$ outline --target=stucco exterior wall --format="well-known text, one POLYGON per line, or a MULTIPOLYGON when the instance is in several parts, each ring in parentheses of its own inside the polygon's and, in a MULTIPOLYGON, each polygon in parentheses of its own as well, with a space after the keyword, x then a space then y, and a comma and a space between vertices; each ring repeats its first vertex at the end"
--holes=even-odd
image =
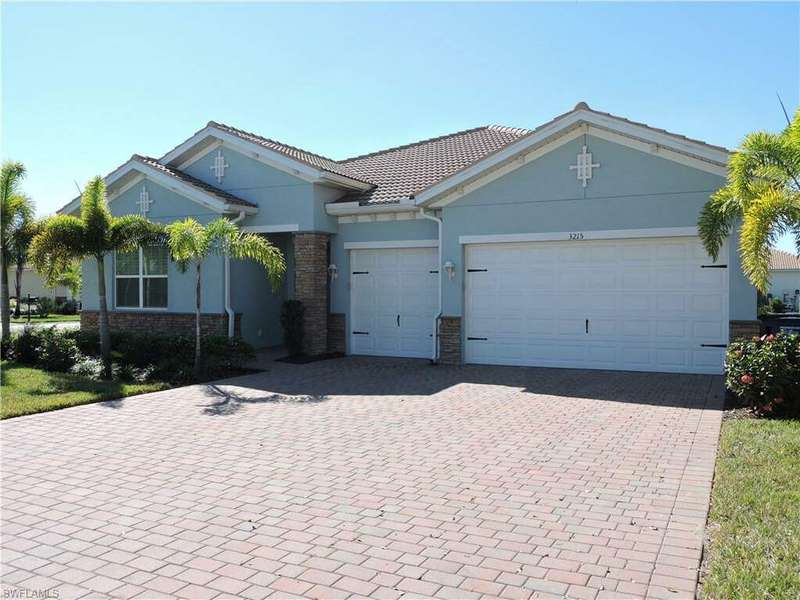
MULTIPOLYGON (((582 136, 443 207, 443 261, 452 260, 457 266, 454 280, 445 280, 443 290, 443 315, 461 316, 463 311, 464 287, 463 274, 464 256, 459 237, 465 235, 559 232, 696 226, 699 211, 712 193, 725 183, 721 177, 591 136, 582 136), (601 165, 584 189, 574 172, 569 169, 584 143, 593 154, 593 160, 601 165)), ((735 236, 730 245, 729 263, 731 298, 730 319, 754 319, 756 314, 756 292, 744 278, 736 252, 737 242, 735 236)))
POLYGON ((800 270, 776 270, 770 272, 770 281, 769 292, 774 297, 783 300, 784 293, 793 293, 800 288, 800 270))

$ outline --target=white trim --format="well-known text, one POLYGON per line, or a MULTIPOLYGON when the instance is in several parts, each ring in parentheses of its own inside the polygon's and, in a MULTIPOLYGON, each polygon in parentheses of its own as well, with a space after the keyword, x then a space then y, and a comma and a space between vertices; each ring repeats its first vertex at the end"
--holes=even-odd
POLYGON ((417 213, 418 208, 411 199, 397 203, 392 203, 369 205, 361 205, 357 202, 330 202, 325 205, 326 213, 333 216, 354 215, 361 215, 402 212, 410 212, 417 213))
MULTIPOLYGON (((577 109, 543 126, 537 130, 482 160, 420 192, 415 199, 416 204, 421 205, 431 202, 459 187, 474 182, 483 185, 489 181, 483 179, 485 174, 515 159, 521 154, 526 157, 518 164, 512 163, 510 171, 533 159, 522 154, 540 148, 547 152, 558 146, 550 146, 551 141, 561 145, 565 142, 559 138, 567 133, 573 139, 579 135, 588 134, 602 136, 616 135, 615 139, 618 143, 635 144, 638 150, 643 143, 648 147, 647 151, 716 174, 726 175, 729 152, 698 142, 688 140, 619 118, 602 115, 590 110, 577 109)), ((454 198, 437 202, 433 206, 441 206, 454 200, 454 198)))
POLYGON ((528 233, 488 235, 468 235, 459 237, 459 244, 479 244, 550 241, 574 241, 578 244, 582 241, 620 239, 668 237, 693 237, 698 235, 697 226, 689 227, 655 228, 586 231, 578 230, 564 232, 528 233))
MULTIPOLYGON (((160 158, 159 162, 169 164, 188 152, 209 137, 213 137, 225 147, 240 153, 246 156, 310 182, 332 185, 363 191, 371 189, 373 185, 330 172, 311 166, 254 142, 250 142, 209 124, 184 142, 160 158)), ((180 163, 184 165, 192 163, 208 153, 210 146, 206 146, 197 153, 193 153, 180 163)))
POLYGON ((384 222, 397 221, 414 220, 420 218, 419 213, 407 211, 405 212, 395 212, 377 213, 362 215, 349 215, 337 217, 338 223, 342 224, 355 223, 361 223, 384 222))
POLYGON ((438 247, 438 240, 435 239, 431 240, 408 240, 386 241, 349 242, 344 242, 344 250, 371 249, 413 248, 421 248, 438 247))
POLYGON ((209 153, 221 147, 224 144, 221 140, 214 138, 214 142, 200 150, 192 154, 188 158, 177 165, 177 170, 184 170, 188 167, 207 155, 209 153))
POLYGON ((298 224, 284 224, 282 225, 245 225, 241 227, 242 231, 254 233, 269 233, 292 232, 298 232, 300 229, 298 224))

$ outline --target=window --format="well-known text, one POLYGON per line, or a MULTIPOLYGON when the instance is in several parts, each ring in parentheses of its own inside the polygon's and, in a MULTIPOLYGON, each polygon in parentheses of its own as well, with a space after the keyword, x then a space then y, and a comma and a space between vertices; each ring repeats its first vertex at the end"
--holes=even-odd
POLYGON ((143 247, 131 253, 117 253, 115 262, 116 308, 167 308, 167 286, 168 248, 160 246, 143 247))

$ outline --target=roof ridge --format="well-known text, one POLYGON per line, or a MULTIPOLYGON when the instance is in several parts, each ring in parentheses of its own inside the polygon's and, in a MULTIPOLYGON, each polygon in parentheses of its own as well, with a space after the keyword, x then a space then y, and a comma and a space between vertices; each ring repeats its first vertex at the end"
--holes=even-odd
POLYGON ((318 153, 271 138, 266 137, 255 133, 212 120, 208 122, 207 126, 214 126, 230 130, 245 135, 255 137, 270 143, 275 144, 329 161, 337 164, 341 162, 318 153))
POLYGON ((343 159, 337 162, 344 164, 357 160, 369 157, 405 149, 424 144, 438 141, 456 136, 492 128, 492 125, 484 125, 434 137, 420 140, 413 142, 388 148, 343 159))

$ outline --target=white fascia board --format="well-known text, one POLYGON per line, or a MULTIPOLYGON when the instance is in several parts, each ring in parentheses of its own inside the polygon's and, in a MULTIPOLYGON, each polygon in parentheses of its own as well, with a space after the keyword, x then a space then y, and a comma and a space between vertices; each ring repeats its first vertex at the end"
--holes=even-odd
MULTIPOLYGON (((590 111, 579 109, 546 125, 488 157, 422 191, 415 199, 416 205, 425 205, 439 199, 445 194, 469 183, 477 183, 473 188, 486 184, 481 177, 508 162, 512 170, 534 159, 530 156, 515 165, 512 161, 519 155, 534 150, 537 157, 584 133, 604 137, 603 131, 619 134, 614 141, 628 145, 626 141, 639 142, 637 149, 644 149, 674 161, 678 155, 682 155, 680 162, 724 176, 727 171, 728 152, 697 142, 682 139, 652 129, 642 125, 638 125, 590 111)), ((442 206, 450 202, 437 202, 432 206, 442 206)))
POLYGON ((630 229, 534 233, 503 234, 491 235, 468 235, 459 237, 459 244, 480 244, 559 241, 572 241, 578 245, 581 241, 599 240, 630 239, 680 237, 694 237, 699 234, 696 226, 689 227, 650 228, 630 229))
MULTIPOLYGON (((188 152, 208 137, 212 137, 219 141, 221 145, 267 165, 300 178, 311 183, 334 185, 360 191, 371 189, 372 185, 316 168, 260 145, 243 139, 237 136, 211 126, 207 126, 185 142, 163 156, 158 161, 168 165, 177 158, 188 152)), ((212 146, 206 147, 182 161, 181 165, 189 165, 211 151, 212 147, 217 148, 220 144, 212 144, 212 146)))
POLYGON ((241 231, 256 233, 272 233, 295 232, 300 231, 299 224, 282 224, 280 225, 246 225, 241 227, 241 231))
POLYGON ((397 203, 393 203, 370 205, 361 205, 357 202, 344 202, 340 203, 332 202, 326 204, 326 210, 327 214, 334 216, 352 215, 375 214, 391 212, 415 212, 419 210, 413 200, 407 200, 397 203))
POLYGON ((438 240, 434 239, 430 240, 406 240, 384 241, 347 242, 343 245, 345 250, 372 249, 391 249, 414 248, 425 248, 438 247, 438 240))

